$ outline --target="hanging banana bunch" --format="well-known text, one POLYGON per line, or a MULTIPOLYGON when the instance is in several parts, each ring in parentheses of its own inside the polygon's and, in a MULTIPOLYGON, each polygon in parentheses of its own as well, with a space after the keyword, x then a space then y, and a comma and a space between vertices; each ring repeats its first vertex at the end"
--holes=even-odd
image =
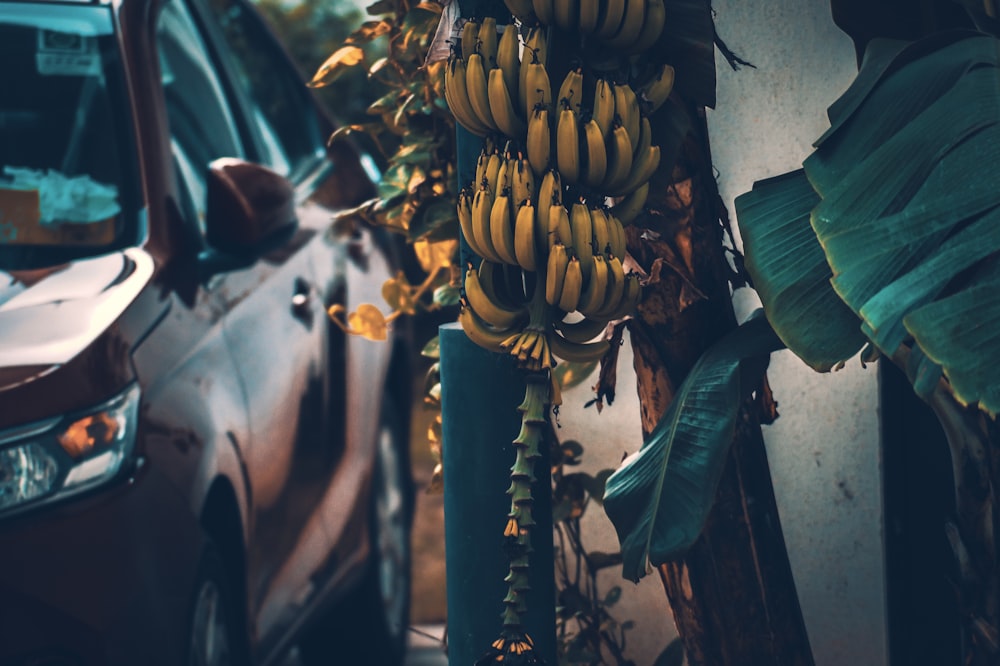
POLYGON ((526 607, 528 553, 530 546, 532 469, 540 454, 546 411, 562 402, 552 371, 558 360, 588 362, 601 359, 610 347, 604 335, 609 323, 632 314, 642 297, 638 275, 625 272, 626 227, 642 213, 649 190, 649 179, 660 164, 660 147, 655 145, 648 116, 667 100, 673 85, 673 69, 667 64, 638 82, 581 64, 559 73, 549 71, 551 26, 575 35, 595 48, 619 50, 626 58, 635 57, 658 40, 666 19, 663 0, 504 0, 517 21, 498 29, 495 19, 466 20, 445 71, 446 100, 457 122, 484 141, 472 182, 465 183, 456 203, 463 237, 482 262, 466 267, 460 322, 471 341, 491 351, 509 356, 528 373, 521 430, 514 444, 517 456, 511 471, 510 508, 504 534, 509 561, 502 633, 477 664, 541 664, 520 622, 526 607))

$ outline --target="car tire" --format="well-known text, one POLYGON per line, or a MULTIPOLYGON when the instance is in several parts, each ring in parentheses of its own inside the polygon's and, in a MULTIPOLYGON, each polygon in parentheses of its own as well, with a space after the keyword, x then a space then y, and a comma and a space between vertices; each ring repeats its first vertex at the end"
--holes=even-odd
POLYGON ((210 540, 204 547, 193 592, 191 604, 189 637, 187 649, 187 666, 239 666, 246 663, 247 655, 240 627, 238 607, 235 603, 229 580, 226 575, 217 549, 210 540))
POLYGON ((401 666, 406 656, 411 584, 411 547, 410 538, 414 497, 407 436, 390 399, 384 403, 373 478, 370 515, 370 539, 371 555, 364 575, 357 588, 305 635, 299 646, 302 666, 330 666, 334 664, 350 664, 354 666, 401 666))

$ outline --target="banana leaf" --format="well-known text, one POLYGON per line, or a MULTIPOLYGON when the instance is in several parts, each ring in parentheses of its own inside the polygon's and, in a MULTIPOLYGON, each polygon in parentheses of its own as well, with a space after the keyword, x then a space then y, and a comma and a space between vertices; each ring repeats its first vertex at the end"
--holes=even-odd
POLYGON ((637 582, 646 572, 648 562, 655 566, 683 554, 698 537, 711 507, 735 430, 736 421, 742 401, 759 385, 771 352, 784 346, 759 311, 745 323, 709 349, 694 366, 678 390, 667 411, 638 452, 626 459, 607 481, 604 499, 605 510, 614 525, 621 545, 624 577, 637 582))
POLYGON ((682 97, 693 105, 714 108, 716 100, 715 32, 713 14, 710 0, 664 0, 667 18, 662 34, 650 51, 649 56, 655 62, 665 62, 674 66, 676 77, 674 87, 682 97))
MULTIPOLYGON (((956 399, 965 404, 976 404, 992 415, 1000 408, 1000 368, 993 317, 1000 311, 995 275, 1000 249, 1000 194, 989 168, 1000 162, 1000 42, 990 35, 954 31, 909 44, 874 40, 853 86, 828 110, 832 128, 816 142, 816 151, 803 162, 806 178, 821 198, 810 213, 810 224, 833 275, 829 283, 841 301, 860 319, 860 329, 884 354, 893 355, 904 345, 912 348, 910 376, 918 393, 927 396, 943 373, 956 399)), ((775 238, 788 223, 784 202, 789 193, 764 187, 737 206, 740 227, 747 244, 747 265, 755 285, 761 286, 765 312, 789 347, 815 368, 822 353, 800 340, 814 341, 816 322, 843 321, 809 307, 830 296, 826 285, 816 284, 814 297, 778 298, 793 285, 809 285, 807 263, 784 260, 790 241, 775 238)))

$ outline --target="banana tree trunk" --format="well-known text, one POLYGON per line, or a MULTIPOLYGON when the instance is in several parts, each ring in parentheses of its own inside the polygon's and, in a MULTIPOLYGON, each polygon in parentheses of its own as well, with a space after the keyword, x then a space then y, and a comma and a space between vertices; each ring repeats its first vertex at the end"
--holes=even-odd
MULTIPOLYGON (((658 567, 690 663, 707 666, 743 664, 766 665, 811 665, 813 660, 784 543, 759 422, 775 417, 766 384, 758 390, 758 401, 745 404, 714 506, 701 537, 683 559, 658 567)), ((732 271, 722 246, 729 221, 714 182, 704 114, 693 106, 688 111, 693 125, 672 171, 656 173, 650 192, 649 213, 640 224, 629 228, 629 248, 640 267, 653 277, 637 317, 628 323, 639 392, 643 433, 648 436, 665 411, 674 392, 703 351, 737 325, 730 295, 732 271)))

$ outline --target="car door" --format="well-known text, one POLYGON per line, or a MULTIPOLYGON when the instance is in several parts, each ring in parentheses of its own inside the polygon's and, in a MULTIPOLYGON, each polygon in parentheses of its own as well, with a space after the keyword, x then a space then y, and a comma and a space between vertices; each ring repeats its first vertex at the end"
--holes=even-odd
MULTIPOLYGON (((309 522, 326 491, 343 448, 343 437, 332 430, 331 423, 342 422, 343 408, 331 407, 331 395, 343 399, 344 336, 332 334, 325 311, 326 285, 317 286, 316 261, 333 262, 333 248, 321 232, 329 223, 329 216, 303 201, 298 208, 299 226, 292 237, 245 267, 219 272, 206 281, 223 312, 223 332, 243 386, 250 436, 242 452, 249 489, 250 514, 247 535, 247 590, 253 639, 265 652, 294 620, 299 608, 310 601, 334 544, 325 530, 309 529, 309 522)), ((308 198, 310 175, 324 168, 321 140, 296 145, 287 141, 268 123, 266 113, 246 97, 203 8, 185 0, 169 0, 162 11, 158 33, 169 119, 178 169, 191 194, 188 214, 204 234, 205 176, 208 163, 229 151, 297 180, 300 199, 308 198), (206 113, 207 99, 216 100, 216 113, 206 113)))

